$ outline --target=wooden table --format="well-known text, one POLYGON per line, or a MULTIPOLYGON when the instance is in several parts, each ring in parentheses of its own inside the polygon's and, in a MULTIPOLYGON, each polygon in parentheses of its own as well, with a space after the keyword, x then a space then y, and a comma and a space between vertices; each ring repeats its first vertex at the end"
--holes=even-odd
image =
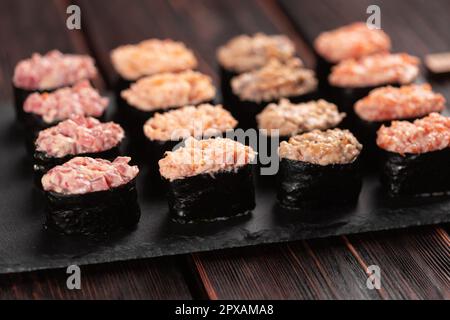
MULTIPOLYGON (((161 258, 82 267, 83 281, 81 291, 67 291, 65 270, 57 270, 0 276, 0 299, 180 299, 267 299, 450 299, 450 242, 448 225, 444 225, 306 241, 161 258), (382 272, 382 290, 368 290, 366 286, 366 267, 373 264, 380 265, 382 272)), ((184 41, 195 50, 200 62, 200 70, 211 75, 217 80, 215 49, 236 34, 262 32, 287 34, 296 42, 299 56, 311 67, 314 63, 310 43, 319 32, 346 23, 367 18, 366 9, 369 4, 378 4, 381 8, 382 26, 392 37, 395 51, 404 51, 421 56, 429 52, 450 51, 449 22, 450 2, 445 0, 433 1, 392 1, 338 0, 304 1, 292 0, 272 1, 234 0, 230 1, 198 0, 80 0, 76 1, 64 0, 1 0, 0 8, 0 100, 11 99, 10 81, 15 63, 36 51, 43 52, 55 48, 68 52, 88 53, 96 58, 102 75, 97 84, 103 89, 109 88, 115 79, 109 60, 109 51, 120 44, 133 43, 151 37, 167 37, 184 41), (70 31, 65 27, 66 9, 72 2, 82 8, 82 31, 70 31)), ((450 99, 450 79, 432 82, 435 89, 450 99)))

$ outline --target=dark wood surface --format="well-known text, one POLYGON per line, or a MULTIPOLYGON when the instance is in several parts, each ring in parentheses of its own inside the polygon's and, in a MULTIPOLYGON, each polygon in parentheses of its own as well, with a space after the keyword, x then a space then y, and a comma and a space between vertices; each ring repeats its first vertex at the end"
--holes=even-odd
MULTIPOLYGON (((83 279, 81 291, 67 291, 65 270, 57 270, 0 276, 0 299, 76 299, 132 299, 163 298, 251 299, 255 298, 320 299, 450 299, 450 259, 448 225, 334 238, 202 253, 169 258, 141 260, 86 267, 82 267, 83 279), (382 290, 368 290, 366 286, 366 267, 373 264, 379 265, 382 271, 382 290)), ((356 0, 296 1, 276 1, 146 0, 109 0, 84 0, 72 1, 81 6, 83 27, 81 31, 70 31, 65 28, 65 8, 72 2, 68 0, 8 0, 0 2, 0 37, 6 45, 0 47, 0 100, 11 99, 10 80, 15 62, 35 51, 43 52, 55 48, 68 52, 84 52, 95 56, 102 75, 97 81, 101 87, 108 88, 116 79, 109 60, 109 51, 120 44, 136 42, 151 37, 168 37, 183 41, 195 50, 200 62, 199 69, 213 76, 217 80, 215 56, 215 49, 229 38, 237 34, 261 31, 271 33, 285 33, 295 41, 299 55, 311 67, 314 62, 310 45, 313 38, 321 31, 351 21, 365 19, 365 9, 368 4, 379 4, 382 9, 382 25, 393 38, 395 51, 402 50, 422 56, 428 52, 449 50, 448 21, 449 2, 444 0, 436 1, 366 1, 356 0)), ((433 82, 433 86, 450 100, 450 79, 438 82, 433 82)))

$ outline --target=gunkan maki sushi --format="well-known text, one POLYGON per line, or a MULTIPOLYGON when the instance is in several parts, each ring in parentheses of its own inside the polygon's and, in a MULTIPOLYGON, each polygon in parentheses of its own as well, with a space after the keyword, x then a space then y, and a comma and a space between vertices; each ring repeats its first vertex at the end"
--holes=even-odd
POLYGON ((266 65, 259 69, 241 74, 235 77, 231 80, 232 92, 232 98, 227 105, 231 108, 231 112, 237 119, 241 128, 256 128, 256 115, 262 111, 269 103, 275 102, 283 98, 288 98, 294 102, 302 102, 311 100, 316 97, 317 82, 314 71, 302 67, 302 61, 296 58, 292 58, 283 62, 274 59, 269 61, 266 65))
POLYGON ((167 152, 165 157, 159 161, 160 173, 168 188, 167 194, 169 207, 173 220, 183 223, 202 221, 208 221, 221 220, 250 213, 255 207, 255 199, 252 168, 252 163, 255 158, 255 152, 249 147, 230 139, 222 138, 199 140, 188 138, 185 142, 185 146, 172 152, 167 152))
POLYGON ((151 171, 157 172, 158 162, 163 157, 165 152, 171 150, 185 139, 192 136, 198 139, 203 139, 213 137, 223 137, 227 131, 232 130, 236 127, 237 122, 228 111, 224 109, 221 105, 202 104, 198 106, 188 106, 172 110, 162 114, 157 113, 145 123, 143 130, 147 139, 146 144, 146 155, 151 168, 155 168, 151 171))
POLYGON ((284 140, 288 140, 292 136, 311 131, 316 129, 323 130, 334 128, 338 126, 347 115, 340 112, 335 104, 326 101, 322 99, 301 103, 294 103, 286 99, 282 99, 277 103, 271 103, 257 116, 258 130, 266 130, 268 135, 272 133, 277 135, 284 140))
POLYGON ((426 117, 413 122, 403 121, 393 121, 390 127, 382 126, 377 132, 377 144, 383 153, 382 162, 381 179, 385 188, 391 196, 403 196, 430 195, 450 192, 450 119, 437 113, 432 113, 426 117))
POLYGON ((133 138, 139 141, 143 141, 144 139, 142 128, 145 122, 157 112, 161 113, 175 108, 179 108, 188 105, 196 105, 202 103, 211 102, 215 97, 216 91, 211 78, 208 76, 199 72, 189 70, 179 73, 163 73, 143 78, 134 83, 127 89, 122 91, 121 95, 124 100, 124 104, 120 106, 121 123, 131 134, 133 138))
POLYGON ((286 61, 295 56, 295 47, 293 42, 287 37, 283 35, 268 35, 261 33, 257 33, 253 35, 240 35, 233 38, 217 50, 217 59, 219 64, 221 79, 221 92, 225 103, 227 103, 229 98, 232 93, 230 83, 232 78, 242 73, 252 71, 260 68, 267 64, 270 60, 275 59, 281 61, 286 61))
POLYGON ((345 113, 340 113, 336 105, 328 102, 322 99, 298 104, 290 102, 288 99, 282 99, 277 103, 270 103, 257 117, 258 128, 260 132, 260 139, 267 140, 267 152, 262 152, 261 148, 265 143, 259 143, 259 154, 276 155, 280 141, 287 141, 290 137, 317 129, 320 130, 325 130, 337 127, 345 117, 345 113))
POLYGON ((398 87, 388 86, 372 90, 369 95, 356 102, 354 109, 356 115, 355 120, 355 131, 358 137, 364 144, 366 150, 376 150, 376 133, 383 124, 387 125, 394 120, 405 120, 412 121, 434 112, 440 112, 444 110, 446 101, 443 95, 433 92, 430 84, 424 84, 418 85, 415 84, 398 87))
POLYGON ((105 233, 125 228, 129 228, 138 223, 140 216, 140 208, 137 201, 137 193, 135 183, 139 170, 137 166, 131 166, 127 163, 132 159, 128 157, 118 157, 112 162, 102 159, 95 159, 87 157, 76 157, 61 165, 54 167, 41 178, 47 204, 46 227, 59 233, 69 235, 89 235, 105 233))
POLYGON ((23 105, 27 97, 31 94, 35 92, 39 93, 50 92, 63 87, 71 86, 80 81, 85 80, 90 80, 96 77, 97 71, 94 61, 91 57, 85 55, 67 54, 63 54, 57 50, 53 50, 44 55, 34 53, 31 58, 20 61, 15 67, 13 79, 13 86, 17 119, 21 121, 23 113, 23 105))
POLYGON ((34 93, 28 96, 23 106, 23 122, 28 145, 32 145, 39 131, 51 127, 64 120, 68 119, 74 115, 90 116, 100 119, 104 117, 110 99, 101 96, 97 90, 92 87, 89 81, 81 81, 73 86, 62 88, 50 93, 34 93))
POLYGON ((73 158, 78 156, 82 156, 112 160, 120 155, 120 146, 124 138, 124 130, 117 124, 113 122, 103 123, 94 118, 77 115, 73 116, 69 119, 61 122, 55 126, 44 130, 39 133, 34 145, 35 149, 33 157, 34 166, 33 167, 36 177, 39 182, 43 175, 56 165, 61 165, 73 158))
POLYGON ((111 58, 112 64, 119 76, 115 88, 117 98, 121 99, 120 92, 128 88, 132 83, 143 77, 168 72, 180 72, 197 68, 198 63, 194 53, 181 42, 174 41, 170 39, 148 39, 136 44, 123 45, 116 48, 111 52, 111 58))
POLYGON ((364 56, 385 52, 389 52, 391 48, 391 41, 388 35, 382 29, 370 29, 366 23, 362 22, 355 22, 348 25, 343 26, 336 29, 323 32, 315 39, 314 44, 316 59, 316 73, 319 80, 320 88, 326 90, 328 87, 328 76, 333 66, 342 61, 348 59, 358 59, 364 56))
POLYGON ((280 206, 292 210, 357 202, 362 185, 359 156, 363 147, 349 130, 332 129, 324 131, 317 130, 290 138, 288 142, 282 141, 279 148, 280 165, 278 175, 278 191, 277 196, 280 206))
POLYGON ((353 106, 356 101, 368 95, 370 91, 378 87, 388 85, 397 86, 409 84, 415 81, 419 74, 419 66, 420 60, 413 56, 403 53, 394 54, 384 53, 380 53, 356 59, 347 59, 342 61, 332 68, 332 72, 329 76, 330 90, 333 101, 337 104, 342 111, 347 112, 348 116, 353 116, 353 106))

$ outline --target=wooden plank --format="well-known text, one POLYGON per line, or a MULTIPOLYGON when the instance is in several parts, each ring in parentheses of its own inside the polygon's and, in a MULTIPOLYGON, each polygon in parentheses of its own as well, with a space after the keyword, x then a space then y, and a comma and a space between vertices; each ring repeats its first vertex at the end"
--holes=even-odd
MULTIPOLYGON (((39 272, 27 274, 6 275, 0 277, 0 298, 73 298, 77 297, 86 298, 190 298, 191 296, 182 275, 182 271, 175 259, 154 260, 87 267, 85 276, 82 285, 87 289, 77 293, 65 289, 64 272, 56 271, 39 272)), ((12 77, 15 64, 18 60, 30 56, 34 51, 43 52, 56 48, 64 52, 88 52, 88 47, 79 31, 68 31, 65 25, 67 1, 52 1, 6 0, 0 2, 0 37, 7 45, 0 46, 0 99, 11 99, 10 81, 12 77)))
POLYGON ((367 276, 357 261, 345 245, 342 240, 335 238, 319 240, 296 242, 285 245, 275 245, 220 251, 193 255, 193 264, 197 268, 206 296, 212 299, 354 299, 380 299, 378 292, 367 289, 366 282, 367 276))
POLYGON ((0 277, 0 299, 190 299, 191 295, 188 287, 179 269, 176 257, 150 260, 142 260, 81 267, 81 290, 68 290, 66 283, 68 275, 64 269, 55 270, 26 273, 0 277))
POLYGON ((346 238, 347 244, 352 247, 356 255, 359 255, 366 266, 373 265, 379 266, 381 271, 381 286, 388 299, 450 299, 450 239, 447 233, 441 228, 428 227, 408 232, 394 231, 363 235, 353 235, 346 238))

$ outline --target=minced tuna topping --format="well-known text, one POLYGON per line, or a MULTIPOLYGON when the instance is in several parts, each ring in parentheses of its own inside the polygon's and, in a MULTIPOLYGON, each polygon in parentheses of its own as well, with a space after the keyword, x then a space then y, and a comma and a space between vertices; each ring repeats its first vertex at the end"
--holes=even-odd
POLYGON ((352 163, 359 155, 362 149, 362 146, 349 130, 331 129, 324 131, 315 130, 311 132, 291 137, 288 142, 282 141, 279 148, 279 156, 282 158, 298 161, 306 162, 323 166, 335 164, 345 164, 352 163))
POLYGON ((96 159, 88 157, 76 157, 61 165, 57 166, 49 170, 42 178, 42 185, 44 190, 64 194, 84 194, 93 192, 109 190, 126 184, 135 178, 139 172, 138 166, 129 166, 130 157, 118 157, 112 162, 102 159, 96 159))
POLYGON ((172 152, 167 152, 164 158, 159 161, 159 168, 161 176, 171 181, 188 177, 207 173, 212 174, 217 172, 238 170, 236 169, 250 163, 255 159, 256 154, 252 148, 230 139, 222 138, 216 138, 204 140, 198 140, 194 138, 188 138, 185 143, 185 146, 178 149, 172 152))
POLYGON ((134 45, 126 45, 118 47, 111 52, 111 57, 112 63, 117 72, 125 79, 130 80, 136 80, 141 77, 166 72, 179 72, 195 68, 197 65, 197 61, 192 51, 186 47, 183 43, 174 41, 169 39, 164 40, 156 39, 149 39, 134 45))
POLYGON ((268 35, 261 33, 257 33, 252 36, 246 35, 241 35, 234 38, 217 50, 217 57, 220 65, 226 69, 238 73, 250 71, 264 66, 269 60, 274 59, 285 61, 294 56, 295 52, 295 48, 293 43, 288 37, 281 35, 268 35))
POLYGON ((191 71, 187 71, 180 73, 164 73, 143 78, 131 85, 129 89, 122 91, 121 95, 127 102, 130 105, 144 111, 151 111, 189 105, 193 105, 212 100, 216 93, 210 77, 199 72, 191 71))
POLYGON ((368 55, 383 52, 388 52, 391 47, 391 42, 389 36, 383 31, 379 29, 369 29, 365 23, 361 22, 356 22, 336 29, 321 33, 316 39, 314 45, 316 51, 325 59, 331 63, 336 63, 348 58, 359 58, 368 55))
POLYGON ((416 120, 412 123, 407 121, 393 121, 390 127, 382 126, 377 133, 377 145, 381 148, 388 151, 398 153, 403 155, 409 153, 414 154, 418 154, 440 150, 450 147, 450 118, 441 115, 437 113, 433 113, 424 118, 416 120))
POLYGON ((337 106, 324 100, 312 101, 306 103, 294 104, 286 99, 281 99, 278 104, 274 103, 270 104, 257 116, 258 128, 267 130, 269 135, 271 130, 278 129, 281 136, 289 136, 305 132, 311 131, 315 129, 323 130, 335 127, 344 119, 346 113, 339 113, 337 106))
POLYGON ((92 79, 98 74, 93 59, 86 55, 64 54, 55 50, 43 55, 36 53, 29 59, 23 60, 18 63, 15 68, 13 80, 15 87, 30 90, 38 90, 53 89, 74 84, 76 82, 87 79, 92 79))
POLYGON ((124 137, 124 131, 121 126, 113 122, 103 123, 92 117, 75 116, 70 119, 61 122, 57 125, 39 132, 36 142, 36 150, 43 152, 49 156, 60 158, 69 155, 77 155, 87 153, 94 153, 101 152, 112 149, 118 145, 124 137))
POLYGON ((433 112, 441 112, 445 107, 445 98, 440 94, 433 92, 429 84, 421 85, 408 85, 398 88, 389 86, 372 90, 368 96, 358 101, 355 105, 355 111, 359 117, 367 121, 383 121, 401 119, 409 119, 421 117, 433 112))
POLYGON ((408 84, 414 81, 417 77, 419 73, 419 68, 420 60, 413 56, 403 53, 395 54, 381 53, 363 57, 359 59, 350 59, 344 60, 332 68, 332 72, 329 77, 329 80, 332 85, 339 87, 367 87, 388 84, 408 84))
POLYGON ((161 114, 157 113, 144 124, 144 134, 151 140, 158 140, 163 141, 174 140, 178 140, 192 136, 197 138, 204 137, 211 137, 232 129, 236 127, 237 122, 227 110, 223 109, 221 105, 214 106, 210 104, 204 104, 197 106, 188 106, 161 114))
POLYGON ((302 95, 314 91, 317 86, 317 82, 314 71, 308 69, 302 68, 302 64, 300 60, 295 57, 285 62, 281 62, 277 60, 272 60, 262 68, 242 74, 233 78, 231 82, 233 93, 238 96, 242 100, 257 102, 258 103, 264 101, 268 102, 285 97, 292 97, 302 95))
POLYGON ((65 87, 50 93, 34 93, 28 96, 23 106, 24 111, 28 113, 32 113, 41 116, 45 123, 51 123, 67 119, 72 115, 80 115, 98 117, 102 116, 109 102, 108 98, 100 96, 99 92, 91 86, 88 80, 77 83, 72 87, 65 87))

